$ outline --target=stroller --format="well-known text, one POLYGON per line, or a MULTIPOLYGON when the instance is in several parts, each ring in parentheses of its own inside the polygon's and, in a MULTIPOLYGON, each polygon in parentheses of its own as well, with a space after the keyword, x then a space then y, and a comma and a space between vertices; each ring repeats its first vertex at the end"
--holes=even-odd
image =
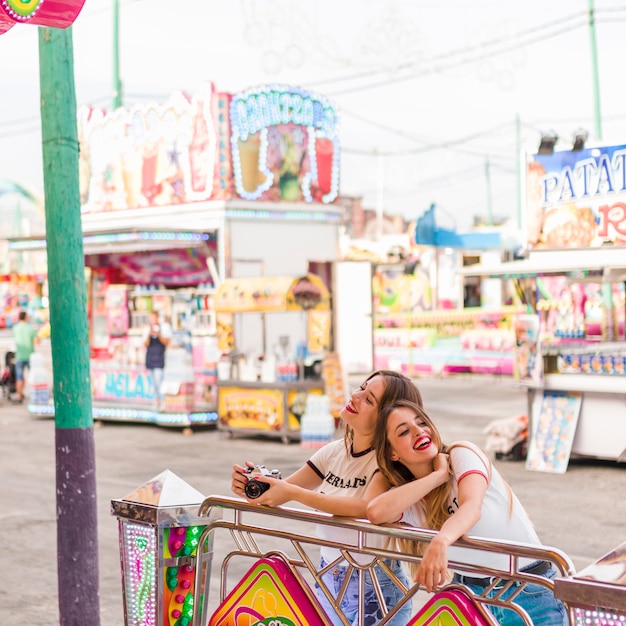
POLYGON ((15 352, 9 351, 5 355, 5 365, 0 382, 2 389, 2 394, 4 398, 9 399, 16 390, 15 352))

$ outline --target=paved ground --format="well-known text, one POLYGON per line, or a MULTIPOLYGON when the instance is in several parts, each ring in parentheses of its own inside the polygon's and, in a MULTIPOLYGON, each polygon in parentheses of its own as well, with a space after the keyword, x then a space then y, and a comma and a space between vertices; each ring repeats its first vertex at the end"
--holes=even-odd
MULTIPOLYGON (((108 423, 95 429, 98 501, 98 529, 102 626, 122 626, 123 616, 116 520, 109 515, 110 500, 121 498, 167 468, 206 495, 229 494, 231 463, 249 459, 282 469, 285 475, 297 468, 310 454, 295 444, 285 445, 274 439, 228 438, 221 432, 207 429, 185 437, 180 431, 142 425, 108 423)), ((0 405, 0 479, 2 486, 0 517, 5 537, 1 560, 6 581, 0 587, 0 605, 4 617, 0 623, 58 625, 56 551, 54 420, 31 417, 24 407, 5 403, 0 405)), ((626 466, 609 463, 572 462, 566 474, 554 475, 527 471, 521 462, 496 462, 499 468, 525 505, 544 543, 566 551, 579 569, 626 540, 626 501, 623 496, 626 482, 626 466)), ((463 438, 484 446, 484 426, 491 420, 525 412, 525 394, 506 379, 475 378, 471 379, 433 379, 419 381, 428 410, 437 419, 446 441, 463 438)))

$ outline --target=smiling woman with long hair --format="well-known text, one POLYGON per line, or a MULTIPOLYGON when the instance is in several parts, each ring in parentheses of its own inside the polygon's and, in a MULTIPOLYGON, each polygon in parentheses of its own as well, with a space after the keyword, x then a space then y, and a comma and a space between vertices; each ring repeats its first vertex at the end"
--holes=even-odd
MULTIPOLYGON (((422 543, 407 541, 400 547, 402 551, 421 555, 422 559, 413 572, 416 581, 430 592, 446 583, 449 556, 458 561, 508 571, 509 556, 458 548, 451 545, 464 535, 537 545, 541 543, 522 505, 484 452, 469 442, 459 442, 449 445, 444 444, 437 428, 421 406, 404 399, 382 408, 375 428, 374 443, 379 469, 387 484, 377 482, 378 493, 372 493, 367 508, 367 516, 372 523, 398 522, 439 531, 421 554, 422 543)), ((535 625, 563 626, 568 623, 564 607, 545 586, 529 584, 514 599, 515 603, 526 610, 535 625)), ((552 579, 558 574, 550 562, 519 558, 521 571, 552 579)), ((491 578, 477 578, 458 570, 452 579, 469 587, 480 595, 491 583, 491 578)), ((510 626, 523 624, 515 611, 489 606, 500 624, 510 626)), ((504 600, 518 591, 514 585, 504 593, 504 600)), ((502 592, 497 587, 491 594, 502 592)))

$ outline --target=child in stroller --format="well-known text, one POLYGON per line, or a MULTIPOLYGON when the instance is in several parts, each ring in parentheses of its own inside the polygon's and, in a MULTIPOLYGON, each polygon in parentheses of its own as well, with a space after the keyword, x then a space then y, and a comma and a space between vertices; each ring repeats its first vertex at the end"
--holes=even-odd
POLYGON ((9 399, 16 391, 16 382, 15 359, 15 352, 9 350, 5 355, 5 365, 0 382, 2 389, 3 397, 9 399))

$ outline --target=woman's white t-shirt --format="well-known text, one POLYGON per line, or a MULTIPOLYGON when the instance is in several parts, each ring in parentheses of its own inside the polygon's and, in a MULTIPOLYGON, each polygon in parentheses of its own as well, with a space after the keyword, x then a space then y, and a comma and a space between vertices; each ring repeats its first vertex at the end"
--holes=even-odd
MULTIPOLYGON (((489 466, 491 477, 483 502, 479 521, 465 534, 474 537, 541 545, 539 538, 523 506, 507 485, 500 474, 491 464, 489 457, 469 443, 471 449, 460 445, 450 447, 450 465, 453 471, 453 479, 448 504, 451 515, 458 509, 458 484, 469 474, 477 473, 485 477, 488 482, 489 466)), ((508 571, 509 567, 509 557, 501 554, 451 546, 448 552, 449 561, 460 561, 508 571)), ((425 528, 425 510, 421 500, 403 513, 400 523, 425 528)), ((519 559, 518 567, 523 567, 536 561, 536 559, 519 559)))
MULTIPOLYGON (((307 463, 323 481, 316 491, 332 496, 357 497, 363 497, 367 487, 378 469, 374 449, 370 448, 360 453, 355 454, 346 449, 344 440, 336 440, 328 444, 314 453, 307 463)), ((347 545, 356 545, 357 531, 319 524, 317 528, 318 537, 347 545)), ((338 549, 322 545, 321 554, 325 561, 330 562, 342 555, 338 549)), ((365 562, 369 561, 371 557, 366 557, 365 562)), ((371 541, 367 545, 374 545, 371 541)))

